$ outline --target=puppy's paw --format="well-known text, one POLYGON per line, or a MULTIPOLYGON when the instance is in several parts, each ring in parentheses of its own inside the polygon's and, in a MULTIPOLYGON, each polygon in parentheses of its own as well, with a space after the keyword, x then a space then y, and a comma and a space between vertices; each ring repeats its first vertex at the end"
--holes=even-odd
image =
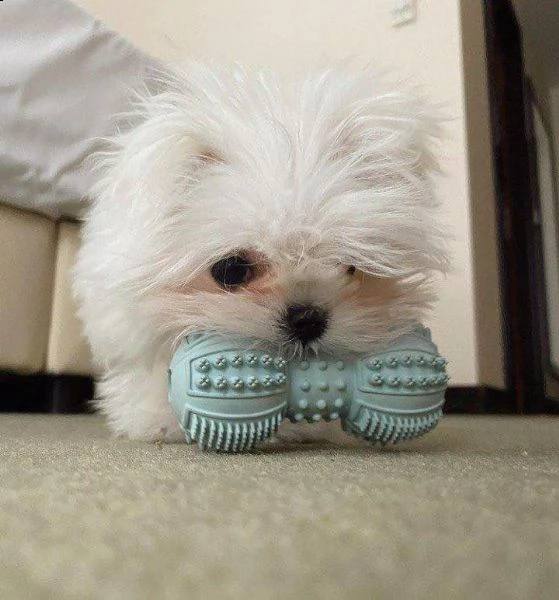
POLYGON ((171 442, 184 441, 185 437, 167 399, 165 371, 148 372, 141 370, 136 371, 114 372, 98 384, 98 399, 95 406, 107 417, 108 423, 114 433, 138 440, 171 442))

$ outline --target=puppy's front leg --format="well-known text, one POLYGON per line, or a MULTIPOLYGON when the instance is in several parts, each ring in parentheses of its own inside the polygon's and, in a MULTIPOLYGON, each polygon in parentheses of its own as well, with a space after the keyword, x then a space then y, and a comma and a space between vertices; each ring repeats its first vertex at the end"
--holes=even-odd
POLYGON ((184 434, 180 428, 167 399, 167 366, 162 362, 149 369, 135 365, 121 365, 105 374, 98 384, 96 405, 99 410, 107 416, 109 424, 115 433, 128 435, 130 438, 147 440, 184 441, 184 434))

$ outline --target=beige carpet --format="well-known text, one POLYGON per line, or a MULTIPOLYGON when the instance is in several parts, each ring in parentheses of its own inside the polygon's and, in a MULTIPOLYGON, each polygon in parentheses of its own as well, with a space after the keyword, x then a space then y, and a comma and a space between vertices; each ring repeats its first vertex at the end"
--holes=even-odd
POLYGON ((290 598, 423 599, 559 599, 559 420, 555 418, 446 417, 436 431, 416 442, 384 450, 370 448, 348 438, 334 426, 310 428, 317 441, 280 443, 245 456, 204 454, 184 444, 158 446, 112 439, 97 416, 0 416, 0 598, 12 600, 44 598, 149 599, 290 598))

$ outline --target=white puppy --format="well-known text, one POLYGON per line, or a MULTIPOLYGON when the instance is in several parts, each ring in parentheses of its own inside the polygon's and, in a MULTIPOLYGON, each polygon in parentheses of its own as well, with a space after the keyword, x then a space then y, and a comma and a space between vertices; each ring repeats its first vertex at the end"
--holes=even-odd
POLYGON ((423 315, 430 302, 429 282, 433 273, 446 267, 443 236, 436 220, 436 203, 431 177, 436 167, 430 147, 439 127, 422 100, 386 86, 378 72, 368 69, 353 73, 338 67, 312 75, 288 92, 269 74, 249 72, 240 68, 215 70, 193 63, 168 75, 158 93, 147 94, 138 107, 138 123, 113 140, 112 148, 96 158, 102 175, 83 232, 83 242, 75 273, 75 289, 94 356, 102 372, 97 403, 115 431, 143 438, 183 438, 167 401, 166 372, 175 343, 191 332, 208 331, 238 334, 273 343, 296 352, 314 351, 343 352, 368 350, 410 329, 423 315))

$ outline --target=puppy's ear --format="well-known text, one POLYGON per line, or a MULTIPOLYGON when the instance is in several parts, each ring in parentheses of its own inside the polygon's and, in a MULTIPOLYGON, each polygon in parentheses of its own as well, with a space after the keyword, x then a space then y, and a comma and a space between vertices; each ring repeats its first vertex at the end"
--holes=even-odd
POLYGON ((212 122, 204 115, 207 100, 193 90, 191 81, 187 83, 172 71, 158 74, 159 80, 157 85, 145 86, 137 94, 129 114, 121 116, 118 134, 109 140, 107 149, 96 154, 90 161, 91 167, 95 170, 97 183, 92 191, 94 196, 110 194, 131 199, 169 196, 169 191, 190 186, 201 178, 204 172, 225 163, 220 147, 219 127, 211 127, 212 122))
POLYGON ((371 68, 355 73, 332 69, 309 81, 306 88, 303 108, 304 124, 302 136, 310 158, 303 168, 309 181, 318 181, 316 189, 328 191, 321 194, 323 214, 330 219, 323 227, 336 223, 333 233, 347 250, 351 264, 357 264, 361 270, 383 277, 408 277, 447 269, 446 236, 438 218, 440 203, 432 175, 439 169, 433 152, 440 130, 440 119, 421 96, 406 92, 388 83, 386 77, 371 68))
POLYGON ((223 158, 216 150, 209 149, 200 149, 197 157, 203 165, 209 165, 222 164, 225 162, 223 158))
POLYGON ((343 70, 331 70, 320 75, 317 79, 307 82, 307 93, 314 96, 314 103, 318 108, 318 113, 315 117, 322 142, 322 151, 328 159, 360 172, 368 167, 378 172, 405 172, 421 177, 439 169, 433 153, 433 147, 440 136, 442 119, 435 108, 431 106, 420 93, 409 92, 389 83, 386 76, 374 69, 365 69, 356 73, 349 73, 343 70))

